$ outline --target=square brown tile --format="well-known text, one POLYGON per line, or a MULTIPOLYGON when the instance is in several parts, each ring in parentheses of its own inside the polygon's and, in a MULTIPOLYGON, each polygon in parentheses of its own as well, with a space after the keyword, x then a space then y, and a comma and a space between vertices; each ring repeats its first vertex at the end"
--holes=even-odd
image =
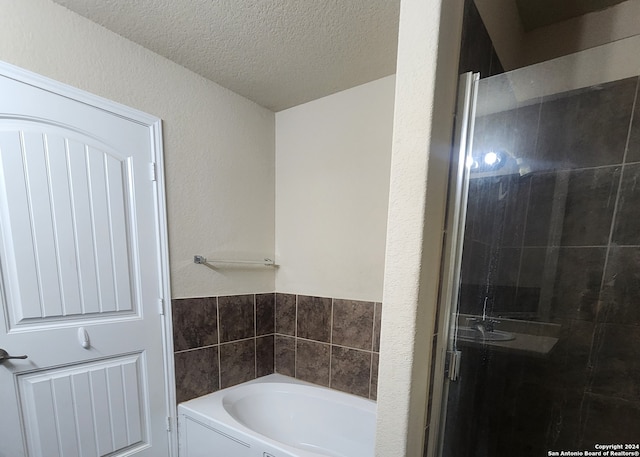
POLYGON ((331 382, 330 386, 335 389, 367 398, 369 398, 370 388, 371 362, 371 352, 362 351, 335 346, 333 345, 331 359, 331 382))
POLYGON ((297 337, 328 343, 330 341, 331 319, 331 312, 332 302, 331 298, 326 298, 300 295, 298 299, 297 324, 297 337))
POLYGON ((177 402, 180 403, 215 391, 219 389, 218 347, 207 347, 194 350, 176 353, 174 356, 176 383, 176 388, 177 402))
POLYGON ((275 330, 275 293, 269 293, 267 294, 256 294, 255 298, 256 302, 256 336, 260 336, 264 335, 273 334, 275 330))
POLYGON ((256 377, 259 377, 274 373, 274 335, 265 336, 256 338, 256 377))
POLYGON ((275 340, 275 372, 281 374, 292 377, 295 377, 295 364, 296 342, 294 337, 291 337, 276 335, 275 340))
POLYGON ((255 336, 255 329, 254 325, 255 321, 254 312, 254 295, 238 295, 236 296, 228 296, 218 297, 218 301, 220 328, 220 343, 228 342, 255 336))
POLYGON ((217 303, 215 297, 206 297, 204 298, 195 298, 175 299, 171 300, 172 310, 174 345, 174 350, 178 351, 217 344, 218 340, 217 311, 217 303))
POLYGON ((334 299, 333 304, 333 316, 332 343, 338 345, 366 350, 371 350, 373 337, 374 307, 374 303, 361 301, 351 300, 334 299))
POLYGON ((255 339, 249 339, 247 340, 239 341, 220 345, 220 366, 221 388, 224 388, 239 384, 256 378, 256 362, 255 339))
POLYGON ((296 296, 291 294, 276 293, 275 300, 275 332, 281 334, 295 336, 296 324, 296 296))
POLYGON ((311 341, 297 339, 296 366, 296 378, 329 387, 330 353, 330 345, 311 341))

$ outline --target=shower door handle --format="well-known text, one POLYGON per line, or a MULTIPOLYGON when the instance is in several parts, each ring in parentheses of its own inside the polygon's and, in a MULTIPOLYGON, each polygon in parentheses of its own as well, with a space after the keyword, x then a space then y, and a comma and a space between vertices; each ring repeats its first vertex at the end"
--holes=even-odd
POLYGON ((8 352, 3 349, 0 349, 0 364, 4 363, 6 360, 15 359, 25 359, 29 356, 26 355, 16 356, 9 355, 8 352))

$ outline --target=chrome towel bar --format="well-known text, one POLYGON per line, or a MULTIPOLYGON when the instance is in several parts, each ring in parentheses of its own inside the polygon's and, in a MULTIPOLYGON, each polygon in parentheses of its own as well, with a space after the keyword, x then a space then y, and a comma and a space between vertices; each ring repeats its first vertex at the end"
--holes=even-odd
POLYGON ((213 259, 208 259, 203 256, 199 255, 194 255, 194 263, 199 264, 235 264, 256 265, 271 266, 275 266, 275 262, 271 259, 265 258, 261 261, 241 261, 235 260, 213 259))

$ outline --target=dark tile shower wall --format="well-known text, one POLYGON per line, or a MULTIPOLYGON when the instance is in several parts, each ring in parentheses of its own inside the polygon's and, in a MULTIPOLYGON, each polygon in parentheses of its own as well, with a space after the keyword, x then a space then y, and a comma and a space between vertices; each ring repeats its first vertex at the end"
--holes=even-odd
POLYGON ((381 305, 370 302, 268 293, 172 300, 177 401, 181 402, 250 380, 276 372, 369 398, 376 397, 381 305))
POLYGON ((474 179, 470 188, 460 302, 461 312, 481 314, 484 299, 488 297, 489 313, 560 324, 560 339, 553 351, 543 359, 482 349, 466 357, 467 390, 458 395, 472 399, 457 412, 464 417, 483 417, 477 437, 461 432, 456 455, 492 456, 511 455, 545 455, 549 449, 592 449, 597 442, 637 442, 640 425, 640 163, 640 111, 637 104, 638 78, 632 78, 539 101, 529 106, 477 120, 473 151, 502 144, 526 161, 529 173, 474 179))
POLYGON ((381 307, 380 303, 286 294, 277 293, 275 309, 275 372, 372 399, 376 399, 381 307))

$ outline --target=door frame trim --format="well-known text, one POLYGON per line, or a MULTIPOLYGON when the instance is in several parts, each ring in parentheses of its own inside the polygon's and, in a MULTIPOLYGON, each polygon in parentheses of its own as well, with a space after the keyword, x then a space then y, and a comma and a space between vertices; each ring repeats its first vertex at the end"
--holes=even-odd
POLYGON ((149 128, 152 157, 156 167, 154 192, 156 221, 155 225, 158 237, 159 277, 161 281, 161 290, 158 291, 162 316, 162 334, 165 394, 165 412, 167 419, 167 427, 169 450, 169 457, 178 456, 177 415, 173 345, 173 332, 172 328, 169 253, 168 248, 168 236, 162 132, 162 123, 161 119, 141 111, 99 96, 0 60, 0 75, 34 87, 105 111, 149 128))

